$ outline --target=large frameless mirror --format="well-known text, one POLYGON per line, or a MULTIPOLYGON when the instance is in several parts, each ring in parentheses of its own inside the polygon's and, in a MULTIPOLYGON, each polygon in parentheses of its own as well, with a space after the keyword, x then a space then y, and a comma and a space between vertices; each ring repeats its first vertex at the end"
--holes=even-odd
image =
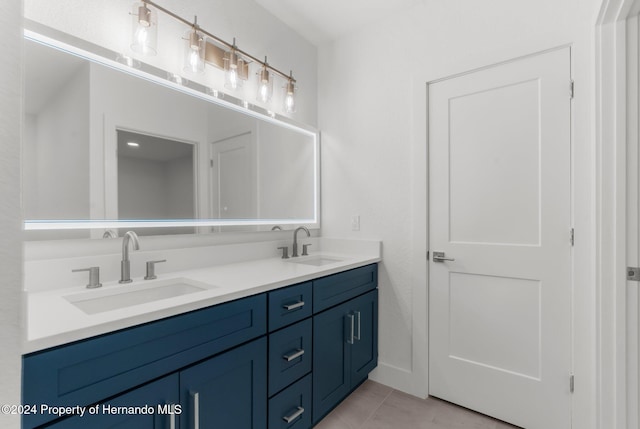
POLYGON ((72 43, 25 31, 25 117, 23 161, 23 198, 26 230, 30 239, 102 237, 105 231, 118 233, 120 228, 133 229, 143 235, 226 231, 269 230, 275 225, 302 224, 317 228, 319 207, 318 134, 313 128, 299 125, 230 96, 223 96, 198 85, 181 85, 167 79, 163 72, 143 64, 135 68, 116 62, 101 52, 97 55, 86 42, 72 43))

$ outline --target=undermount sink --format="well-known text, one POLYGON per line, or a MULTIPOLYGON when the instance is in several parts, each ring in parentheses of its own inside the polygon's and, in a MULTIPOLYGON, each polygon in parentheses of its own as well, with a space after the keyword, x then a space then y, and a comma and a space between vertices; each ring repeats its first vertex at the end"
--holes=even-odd
POLYGON ((98 290, 63 296, 66 300, 87 314, 95 314, 118 309, 199 292, 214 288, 215 286, 185 278, 168 279, 144 282, 134 284, 113 286, 98 290))
POLYGON ((288 261, 293 263, 309 265, 316 266, 321 266, 334 263, 343 261, 342 259, 330 257, 323 256, 316 256, 297 258, 293 258, 288 261))

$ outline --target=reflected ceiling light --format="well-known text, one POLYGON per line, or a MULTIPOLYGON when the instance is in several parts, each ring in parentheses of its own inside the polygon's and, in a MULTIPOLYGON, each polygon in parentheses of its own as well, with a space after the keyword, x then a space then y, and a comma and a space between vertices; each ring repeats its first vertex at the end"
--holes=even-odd
MULTIPOLYGON (((266 58, 263 62, 237 47, 234 39, 232 44, 227 42, 200 27, 197 23, 197 17, 192 23, 163 7, 151 0, 142 0, 134 4, 132 15, 133 21, 133 32, 131 48, 136 52, 144 54, 156 54, 157 28, 156 11, 159 11, 181 22, 189 27, 184 35, 185 43, 183 62, 183 69, 190 73, 203 73, 205 69, 205 63, 225 71, 225 87, 234 90, 241 88, 244 81, 249 78, 249 67, 252 63, 260 67, 255 71, 258 76, 258 100, 264 103, 268 103, 272 99, 274 78, 285 79, 285 99, 284 110, 289 113, 295 112, 295 100, 296 82, 291 73, 287 75, 267 63, 266 58)), ((185 84, 185 79, 171 73, 168 78, 174 82, 185 84)), ((217 96, 221 98, 225 95, 221 93, 217 96)))
POLYGON ((131 147, 138 147, 140 146, 139 143, 133 142, 127 142, 127 145, 131 147))
POLYGON ((257 74, 258 80, 258 84, 257 99, 262 102, 265 103, 269 102, 272 96, 273 90, 273 80, 271 79, 271 75, 268 68, 267 58, 265 56, 265 61, 257 74))
POLYGON ((295 97, 295 93, 296 89, 295 82, 296 82, 291 71, 288 79, 284 88, 285 89, 284 100, 284 110, 288 113, 295 112, 296 108, 295 97))
POLYGON ((154 55, 158 52, 156 51, 157 39, 157 20, 155 10, 149 8, 147 2, 143 1, 134 3, 131 15, 132 17, 132 38, 131 49, 135 52, 145 55, 154 55))
POLYGON ((186 32, 183 38, 185 42, 184 45, 184 56, 183 67, 185 71, 196 74, 199 73, 204 73, 205 57, 205 39, 203 34, 199 31, 199 27, 197 23, 197 15, 194 19, 194 22, 192 28, 186 32))

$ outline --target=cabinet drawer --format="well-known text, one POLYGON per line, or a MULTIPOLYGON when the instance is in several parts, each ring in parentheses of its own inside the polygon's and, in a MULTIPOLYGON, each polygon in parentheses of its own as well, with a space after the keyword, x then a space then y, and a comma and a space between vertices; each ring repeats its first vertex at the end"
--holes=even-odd
MULTIPOLYGON (((49 350, 28 355, 23 358, 23 402, 30 404, 66 405, 88 405, 159 377, 262 335, 266 332, 266 295, 262 294, 251 297, 180 315, 49 350)), ((45 415, 24 416, 28 426, 42 423, 48 420, 45 415)))
POLYGON ((312 315, 312 282, 307 282, 289 287, 269 292, 268 314, 269 328, 270 332, 301 320, 312 315))
POLYGON ((308 319, 269 335, 269 396, 273 395, 312 370, 312 321, 309 317, 308 319))
POLYGON ((311 428, 311 373, 305 377, 274 397, 269 402, 269 418, 268 429, 306 429, 311 428))
POLYGON ((313 307, 314 313, 324 310, 352 298, 362 294, 377 287, 377 264, 373 264, 364 267, 358 268, 319 279, 313 282, 313 307))

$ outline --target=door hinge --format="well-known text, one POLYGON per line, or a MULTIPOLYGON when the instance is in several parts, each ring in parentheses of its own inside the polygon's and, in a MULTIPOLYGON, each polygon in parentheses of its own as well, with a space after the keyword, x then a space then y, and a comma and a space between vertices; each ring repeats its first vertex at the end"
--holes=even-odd
POLYGON ((426 257, 427 261, 429 261, 430 253, 428 250, 426 253, 426 257))
POLYGON ((632 281, 640 281, 640 268, 638 267, 627 267, 626 271, 627 273, 627 280, 632 281))
POLYGON ((210 159, 210 167, 213 167, 214 166, 214 162, 213 159, 210 159))
POLYGON ((572 80, 570 80, 569 89, 569 94, 571 99, 575 98, 574 97, 574 92, 575 88, 574 81, 572 80))
POLYGON ((574 393, 575 387, 575 378, 574 374, 571 374, 569 378, 569 387, 570 393, 574 393))
POLYGON ((570 233, 570 240, 571 246, 574 246, 575 244, 575 232, 574 228, 571 228, 570 233))

